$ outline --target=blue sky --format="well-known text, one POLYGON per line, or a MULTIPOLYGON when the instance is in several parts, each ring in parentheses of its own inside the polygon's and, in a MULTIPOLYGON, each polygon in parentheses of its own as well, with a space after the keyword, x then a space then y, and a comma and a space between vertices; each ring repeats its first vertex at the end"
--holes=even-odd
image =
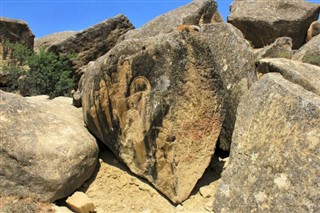
MULTIPOLYGON (((190 3, 193 0, 64 0, 0 0, 0 16, 17 19, 21 19, 27 22, 36 37, 40 37, 57 32, 67 31, 69 30, 78 31, 86 28, 118 14, 122 14, 126 15, 135 27, 139 27, 157 16, 167 12, 183 5, 190 3)), ((229 11, 229 6, 234 0, 217 0, 219 13, 220 12, 226 21, 229 11)), ((320 0, 310 0, 310 2, 320 3, 320 0)))

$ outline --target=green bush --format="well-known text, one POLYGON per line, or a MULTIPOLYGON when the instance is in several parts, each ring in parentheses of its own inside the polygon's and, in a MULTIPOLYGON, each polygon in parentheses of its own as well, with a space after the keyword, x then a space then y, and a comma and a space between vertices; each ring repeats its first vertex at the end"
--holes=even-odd
POLYGON ((3 65, 2 69, 4 74, 5 74, 7 79, 7 83, 6 87, 2 88, 4 90, 10 92, 18 90, 18 78, 23 75, 24 75, 25 71, 21 68, 18 66, 13 66, 3 65))
POLYGON ((15 80, 14 81, 14 87, 16 87, 20 76, 24 75, 23 80, 19 81, 19 85, 20 93, 25 96, 40 95, 49 95, 50 99, 59 96, 69 96, 71 91, 75 85, 75 79, 71 76, 72 72, 72 60, 74 57, 74 55, 58 55, 51 52, 48 52, 43 48, 37 53, 32 52, 30 53, 27 48, 18 44, 7 43, 12 51, 12 57, 18 61, 20 65, 27 65, 29 68, 28 72, 24 70, 18 65, 14 65, 3 67, 4 71, 12 74, 12 76, 15 80))
POLYGON ((5 49, 10 49, 11 54, 11 58, 17 60, 18 64, 21 65, 25 65, 27 61, 28 57, 32 55, 33 51, 28 48, 25 46, 19 43, 13 43, 6 41, 4 45, 7 48, 5 49))

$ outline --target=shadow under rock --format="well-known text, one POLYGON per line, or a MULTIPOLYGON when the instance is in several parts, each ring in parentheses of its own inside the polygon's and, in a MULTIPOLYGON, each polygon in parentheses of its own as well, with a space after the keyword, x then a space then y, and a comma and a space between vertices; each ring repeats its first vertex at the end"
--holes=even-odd
POLYGON ((226 158, 229 156, 229 152, 224 151, 221 149, 217 147, 209 165, 205 171, 203 175, 198 181, 191 193, 190 196, 194 195, 198 193, 201 187, 209 185, 215 181, 216 181, 221 178, 221 176, 225 162, 225 161, 222 160, 226 158))
POLYGON ((160 195, 170 203, 174 206, 176 205, 170 200, 161 192, 155 188, 152 184, 143 178, 135 174, 122 162, 115 155, 107 146, 100 141, 97 140, 97 141, 99 148, 99 154, 98 158, 99 160, 93 174, 90 179, 85 182, 80 188, 79 190, 85 193, 93 182, 94 182, 97 176, 101 166, 101 161, 106 164, 110 165, 119 169, 123 171, 128 174, 128 175, 136 178, 143 183, 148 185, 154 189, 160 195))

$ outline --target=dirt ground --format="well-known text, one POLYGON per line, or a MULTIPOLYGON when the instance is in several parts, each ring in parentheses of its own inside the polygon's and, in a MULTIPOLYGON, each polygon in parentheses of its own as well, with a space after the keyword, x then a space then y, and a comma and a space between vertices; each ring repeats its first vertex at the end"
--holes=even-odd
POLYGON ((219 161, 219 158, 216 154, 211 164, 206 171, 204 175, 199 181, 194 189, 190 198, 179 205, 174 205, 146 181, 136 176, 130 172, 128 168, 117 160, 110 150, 102 146, 99 157, 99 164, 92 178, 84 184, 80 191, 83 191, 95 204, 97 213, 117 212, 122 213, 128 212, 133 213, 162 213, 185 212, 211 212, 212 206, 213 198, 220 176, 223 167, 224 161, 219 161))

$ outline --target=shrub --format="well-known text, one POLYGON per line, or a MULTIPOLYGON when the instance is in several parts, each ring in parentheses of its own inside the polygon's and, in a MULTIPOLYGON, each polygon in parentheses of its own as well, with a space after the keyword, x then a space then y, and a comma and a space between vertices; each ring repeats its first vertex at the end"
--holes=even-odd
POLYGON ((18 78, 23 75, 24 75, 25 71, 21 68, 18 66, 13 66, 3 65, 2 69, 3 71, 3 76, 7 76, 4 78, 8 79, 6 81, 6 85, 2 89, 9 92, 18 90, 18 78))
POLYGON ((9 48, 11 54, 11 58, 16 59, 19 65, 25 65, 25 64, 27 61, 28 57, 32 55, 33 51, 28 48, 25 46, 19 43, 13 43, 6 41, 4 45, 8 51, 9 48))
POLYGON ((75 82, 71 75, 71 70, 72 66, 71 62, 72 56, 68 55, 60 55, 60 56, 50 52, 48 52, 44 49, 40 49, 39 53, 31 55, 28 59, 27 63, 30 69, 27 73, 25 78, 21 89, 25 95, 29 96, 34 95, 46 94, 53 98, 59 96, 68 96, 71 89, 75 86, 75 82))
POLYGON ((59 96, 69 96, 71 91, 75 85, 75 79, 71 76, 72 72, 72 59, 76 56, 72 55, 58 55, 51 52, 47 52, 43 47, 38 53, 31 52, 24 46, 20 44, 15 44, 6 42, 7 47, 11 48, 11 56, 13 59, 18 61, 18 64, 3 67, 4 72, 10 74, 12 81, 12 89, 17 88, 19 82, 20 93, 25 96, 40 95, 47 95, 51 98, 59 96), (25 65, 29 67, 27 71, 21 68, 21 65, 25 65), (18 81, 19 76, 24 76, 23 80, 18 81))

